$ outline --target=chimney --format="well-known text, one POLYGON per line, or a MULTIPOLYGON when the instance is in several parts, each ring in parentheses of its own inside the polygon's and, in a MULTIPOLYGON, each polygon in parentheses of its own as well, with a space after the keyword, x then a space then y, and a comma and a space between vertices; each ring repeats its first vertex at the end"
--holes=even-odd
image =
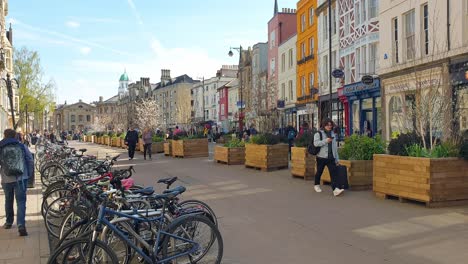
POLYGON ((9 28, 9 30, 5 33, 7 34, 7 38, 12 46, 13 44, 13 31, 11 26, 11 22, 9 28))
POLYGON ((161 82, 168 81, 170 81, 171 77, 170 76, 170 70, 166 69, 161 69, 161 82))
POLYGON ((103 100, 103 96, 99 96, 99 102, 102 102, 103 100))
POLYGON ((79 99, 79 103, 82 103, 82 99, 79 99))

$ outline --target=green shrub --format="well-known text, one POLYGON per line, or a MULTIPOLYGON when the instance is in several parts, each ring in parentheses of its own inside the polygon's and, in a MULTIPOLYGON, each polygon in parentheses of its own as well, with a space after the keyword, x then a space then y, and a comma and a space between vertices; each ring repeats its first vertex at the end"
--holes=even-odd
POLYGON ((389 154, 394 155, 404 156, 408 156, 408 152, 407 151, 408 147, 413 146, 411 145, 417 144, 422 145, 422 138, 418 136, 415 132, 411 132, 413 133, 401 134, 396 138, 391 140, 388 146, 388 150, 389 154))
POLYGON ((267 133, 265 134, 258 134, 250 137, 250 139, 249 143, 260 145, 272 145, 279 144, 281 141, 282 143, 282 138, 280 136, 267 133))
POLYGON ((241 140, 236 138, 237 139, 233 139, 228 142, 224 144, 224 147, 232 148, 236 148, 245 147, 245 142, 241 140))
POLYGON ((384 154, 385 152, 386 144, 379 135, 374 138, 362 135, 353 134, 352 136, 345 138, 345 142, 343 147, 339 149, 339 155, 341 159, 346 160, 372 160, 374 154, 384 154))
POLYGON ((102 132, 95 132, 96 137, 101 137, 102 136, 102 132))
POLYGON ((121 133, 119 137, 122 139, 125 139, 126 135, 126 133, 121 133))
POLYGON ((419 144, 413 144, 407 147, 406 148, 406 152, 408 156, 413 157, 430 157, 430 152, 419 144))
POLYGON ((101 136, 105 137, 109 137, 110 136, 106 133, 102 133, 104 134, 101 136))
POLYGON ((425 149, 422 145, 418 144, 414 144, 408 147, 407 146, 407 150, 408 156, 413 157, 439 158, 458 157, 460 151, 458 146, 454 144, 446 142, 447 143, 443 143, 436 146, 431 150, 425 149))
POLYGON ((152 142, 161 142, 165 140, 161 137, 156 135, 153 135, 152 138, 152 142))
POLYGON ((187 133, 185 132, 183 132, 173 136, 173 139, 176 140, 184 140, 197 139, 201 139, 206 137, 203 134, 199 133, 200 134, 187 135, 187 133))
POLYGON ((303 147, 307 148, 313 141, 314 134, 311 132, 307 132, 305 133, 295 140, 295 146, 298 147, 303 147))
POLYGON ((459 154, 460 157, 466 159, 464 160, 468 160, 468 140, 465 140, 461 145, 460 147, 459 154))

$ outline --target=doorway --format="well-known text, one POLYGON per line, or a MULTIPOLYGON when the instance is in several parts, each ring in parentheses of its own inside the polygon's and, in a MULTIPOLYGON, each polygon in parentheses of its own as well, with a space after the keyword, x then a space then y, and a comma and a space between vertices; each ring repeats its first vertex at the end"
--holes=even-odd
POLYGON ((374 130, 375 128, 373 126, 374 122, 373 117, 373 113, 372 109, 363 109, 361 112, 361 116, 360 120, 361 120, 360 128, 362 135, 367 135, 371 137, 374 135, 374 130))

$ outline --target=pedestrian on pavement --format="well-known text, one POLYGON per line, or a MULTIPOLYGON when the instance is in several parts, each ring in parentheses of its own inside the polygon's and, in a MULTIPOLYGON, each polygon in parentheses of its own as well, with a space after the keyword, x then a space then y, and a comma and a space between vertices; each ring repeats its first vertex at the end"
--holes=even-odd
POLYGON ((129 129, 127 132, 124 140, 126 145, 128 146, 128 152, 129 160, 132 160, 134 157, 136 145, 138 141, 138 134, 131 125, 129 129))
POLYGON ((320 147, 320 150, 316 157, 317 165, 317 170, 315 176, 315 184, 314 188, 316 192, 321 192, 320 183, 321 177, 323 173, 325 166, 327 166, 330 175, 331 183, 331 187, 334 195, 338 196, 343 193, 344 190, 337 187, 336 181, 337 169, 337 165, 339 165, 339 160, 336 135, 333 131, 334 123, 331 119, 328 118, 324 120, 323 119, 321 129, 314 135, 314 139, 313 143, 315 147, 320 147), (319 133, 322 133, 321 137, 319 133))
POLYGON ((149 159, 152 160, 151 151, 152 153, 152 143, 153 133, 151 129, 147 128, 143 131, 142 138, 142 139, 144 143, 144 160, 146 160, 146 155, 148 152, 149 159))
POLYGON ((17 223, 18 231, 20 236, 27 236, 25 216, 26 212, 26 195, 28 178, 33 176, 34 170, 34 165, 33 158, 28 148, 15 139, 16 133, 13 129, 6 129, 4 132, 4 139, 0 141, 0 164, 1 184, 5 194, 5 205, 6 221, 2 228, 9 229, 13 226, 14 218, 13 201, 16 196, 17 212, 17 223))
MULTIPOLYGON (((290 124, 289 124, 286 130, 287 132, 287 136, 289 148, 289 154, 291 153, 291 149, 294 143, 294 140, 297 135, 297 132, 295 128, 290 124)), ((291 160, 291 156, 290 154, 290 158, 291 160)))
POLYGON ((177 125, 173 133, 173 135, 177 135, 181 133, 182 131, 182 129, 181 131, 177 125))

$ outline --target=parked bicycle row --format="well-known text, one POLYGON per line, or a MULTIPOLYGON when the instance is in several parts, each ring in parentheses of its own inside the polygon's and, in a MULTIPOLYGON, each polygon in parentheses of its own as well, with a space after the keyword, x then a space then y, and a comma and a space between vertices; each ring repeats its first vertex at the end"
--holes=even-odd
POLYGON ((41 212, 50 238, 56 240, 55 249, 51 253, 48 263, 214 263, 220 263, 223 255, 223 240, 218 228, 216 213, 206 203, 196 200, 182 200, 181 196, 187 189, 183 186, 172 187, 178 181, 177 177, 156 180, 162 190, 157 191, 152 187, 145 187, 134 184, 132 176, 135 170, 132 166, 124 169, 112 168, 120 156, 108 157, 102 161, 93 156, 86 155, 86 149, 74 149, 45 142, 37 147, 35 165, 41 175, 41 180, 44 184, 41 212))

